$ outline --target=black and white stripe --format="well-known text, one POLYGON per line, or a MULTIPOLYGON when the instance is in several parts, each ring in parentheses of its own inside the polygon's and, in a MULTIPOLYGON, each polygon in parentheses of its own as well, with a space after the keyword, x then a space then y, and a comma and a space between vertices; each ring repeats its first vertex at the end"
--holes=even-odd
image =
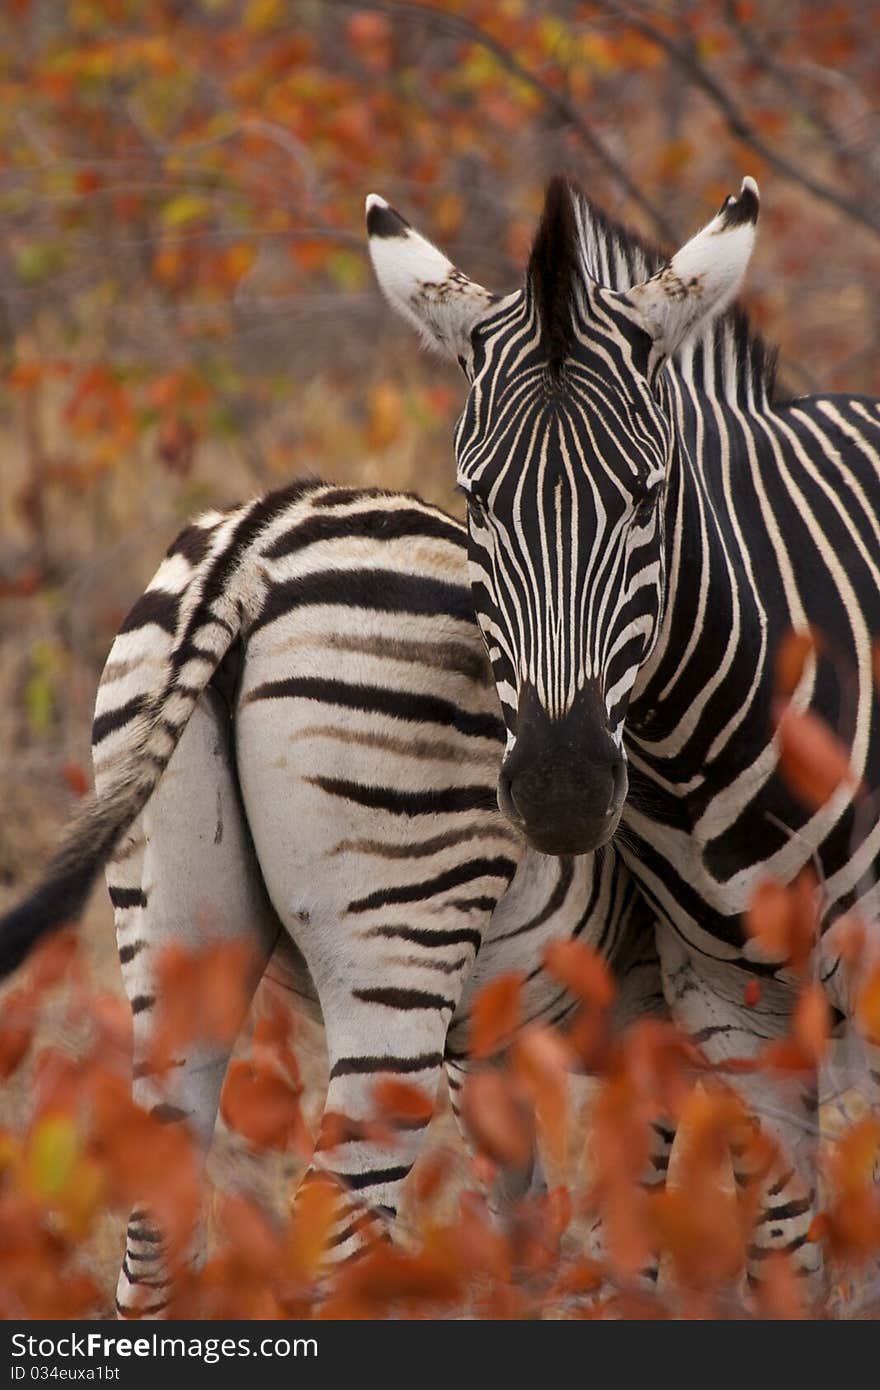
MULTIPOLYGON (((532 845, 567 853, 613 840, 656 913, 667 1001, 712 1058, 753 1055, 761 1040, 786 1032, 795 996, 791 974, 745 936, 744 914, 757 881, 770 874, 788 884, 811 862, 822 875, 824 925, 856 905, 868 921, 877 922, 880 827, 849 786, 816 811, 800 803, 779 774, 774 714, 774 660, 784 633, 811 627, 823 634, 822 654, 809 662, 792 702, 821 714, 851 747, 854 776, 872 790, 880 784, 880 729, 870 653, 880 629, 880 402, 843 396, 776 400, 771 358, 731 303, 746 268, 759 211, 752 180, 670 262, 609 221, 564 179, 552 183, 523 289, 489 306, 468 282, 444 281, 460 302, 443 323, 472 384, 455 439, 459 482, 468 495, 470 566, 476 607, 505 714, 508 751, 499 781, 500 805, 532 845), (744 1007, 743 984, 756 971, 765 981, 761 1004, 744 1007)), ((783 1184, 773 1174, 752 1260, 759 1264, 768 1248, 789 1249, 808 1273, 816 1270, 817 1251, 805 1241, 814 1195, 813 1157, 803 1135, 814 1123, 815 1084, 775 1084, 767 1076, 742 1082, 749 1100, 799 1158, 783 1184)), ((392 303, 431 331, 422 300, 436 291, 438 252, 403 223, 370 246, 379 281, 392 303), (432 262, 431 287, 422 286, 424 261, 432 262)), ((833 958, 817 965, 835 988, 844 973, 833 958)))
MULTIPOLYGON (((383 1076, 399 1076, 433 1094, 446 1064, 458 1078, 466 1064, 469 1009, 476 991, 503 971, 522 970, 526 1019, 565 1020, 573 1001, 540 967, 548 942, 577 935, 613 961, 624 951, 623 993, 639 1011, 658 1007, 658 973, 644 903, 616 852, 559 861, 528 850, 497 809, 495 789, 505 734, 471 605, 463 527, 414 497, 301 482, 225 513, 209 513, 181 534, 114 641, 99 690, 94 729, 96 799, 70 835, 57 863, 78 865, 77 890, 52 917, 43 888, 17 912, 18 939, 2 963, 15 963, 22 943, 74 913, 106 858, 124 980, 135 1020, 135 1096, 164 1120, 187 1122, 207 1151, 228 1057, 225 1047, 194 1045, 162 1079, 148 1067, 157 1009, 156 959, 164 945, 248 936, 254 986, 280 939, 285 971, 303 1006, 320 1009, 326 1030, 331 1079, 325 1109, 352 1120, 351 1136, 329 1151, 319 1145, 310 1173, 331 1172, 344 1183, 331 1254, 338 1261, 358 1253, 398 1206, 400 1187, 419 1149, 421 1130, 403 1131, 392 1146, 364 1138, 356 1126, 373 1114, 373 1088, 383 1076), (637 968, 631 965, 633 935, 644 942, 637 968)), ((162 1232, 141 1212, 130 1229, 117 1300, 124 1315, 160 1313, 170 1296, 162 1232)))

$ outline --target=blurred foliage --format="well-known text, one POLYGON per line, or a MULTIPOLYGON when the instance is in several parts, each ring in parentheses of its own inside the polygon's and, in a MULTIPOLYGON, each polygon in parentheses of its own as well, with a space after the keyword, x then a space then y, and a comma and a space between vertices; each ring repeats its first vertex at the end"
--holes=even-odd
POLYGON ((501 290, 517 282, 549 173, 566 167, 602 205, 664 241, 685 235, 749 170, 764 183, 766 218, 749 296, 759 322, 780 340, 794 387, 878 388, 876 317, 872 312, 880 227, 876 13, 873 4, 710 0, 641 4, 452 0, 437 5, 304 0, 10 0, 0 15, 0 342, 6 452, 0 518, 12 541, 7 582, 31 561, 53 577, 117 531, 133 498, 141 521, 163 524, 206 500, 312 468, 348 478, 417 485, 443 499, 449 498, 448 435, 458 396, 453 375, 434 362, 416 360, 401 332, 383 319, 362 249, 362 197, 374 186, 418 220, 469 270, 501 290))
MULTIPOLYGON (((765 1044, 756 1057, 712 1066, 694 1043, 660 1019, 641 1020, 621 1030, 612 1021, 615 984, 604 962, 575 940, 551 946, 544 963, 578 1002, 566 1033, 521 1019, 520 978, 511 975, 488 987, 476 1001, 471 1042, 475 1063, 464 1084, 461 1110, 474 1152, 470 1160, 433 1135, 413 1173, 395 1246, 386 1245, 377 1219, 364 1215, 365 1249, 359 1260, 329 1268, 324 1257, 343 1194, 331 1177, 316 1177, 281 1211, 248 1185, 216 1194, 216 1232, 206 1263, 196 1271, 186 1259, 206 1191, 188 1127, 149 1115, 129 1099, 131 1017, 117 998, 89 989, 69 931, 42 946, 5 1000, 0 1029, 0 1076, 26 1078, 28 1103, 0 1133, 0 1318, 95 1316, 107 1308, 111 1291, 94 1276, 93 1254, 108 1211, 124 1219, 133 1203, 152 1211, 178 1273, 168 1316, 198 1318, 382 1318, 386 1317, 577 1318, 798 1318, 823 1316, 842 1304, 852 1316, 877 1316, 876 1258, 880 1255, 880 1191, 873 1174, 880 1155, 880 1121, 863 1108, 832 1136, 821 1131, 821 1204, 807 1237, 823 1245, 830 1293, 815 1305, 783 1252, 769 1253, 756 1286, 745 1283, 744 1264, 762 1214, 762 1188, 791 1162, 733 1090, 730 1076, 758 1069, 774 1077, 808 1075, 824 1058, 831 1029, 827 1006, 799 944, 816 933, 816 905, 797 889, 774 884, 776 921, 764 896, 751 913, 751 931, 778 951, 780 919, 794 927, 785 955, 801 980, 789 1038, 765 1044), (501 1225, 490 1219, 484 1193, 495 1177, 527 1168, 537 1140, 553 1184, 548 1194, 521 1198, 501 1225), (677 1127, 666 1184, 645 1186, 653 1125, 677 1127), (77 1055, 39 1040, 44 1016, 54 1007, 64 1032, 84 1037, 77 1055), (571 1075, 586 1070, 596 1078, 585 1111, 572 1104, 571 1075), (649 1261, 661 1261, 657 1287, 641 1276, 649 1261), (599 1218, 605 1235, 597 1245, 589 1236, 599 1218)), ((301 1167, 355 1136, 394 1147, 396 1135, 431 1119, 436 1098, 411 1081, 377 1081, 373 1115, 359 1119, 328 1112, 314 1135, 303 1115, 295 1019, 281 994, 264 988, 249 1028, 249 1053, 229 1068, 221 1104, 222 1117, 255 1154, 294 1153, 301 1167)), ((160 959, 161 1007, 151 1066, 159 1078, 182 1047, 235 1038, 246 1004, 240 947, 207 943, 198 951, 169 947, 160 959)), ((848 919, 845 965, 865 1038, 880 1041, 880 967, 856 921, 848 919)))
POLYGON ((449 499, 448 436, 459 393, 447 368, 415 358, 401 331, 383 318, 362 248, 362 198, 374 186, 412 216, 470 271, 501 290, 518 281, 548 174, 566 167, 603 206, 664 241, 685 236, 749 170, 764 184, 766 215, 749 297, 758 321, 779 342, 793 387, 880 388, 874 294, 880 255, 876 6, 803 0, 672 0, 655 4, 450 0, 437 4, 300 0, 9 0, 0 17, 0 333, 6 457, 0 517, 10 536, 7 583, 33 561, 50 578, 116 535, 133 500, 135 518, 158 525, 205 502, 312 467, 338 477, 412 485, 449 499))
MULTIPOLYGON (((784 381, 794 390, 880 391, 880 330, 875 305, 880 259, 880 65, 874 0, 658 0, 654 3, 511 0, 380 0, 8 0, 0 9, 0 668, 0 882, 10 890, 41 860, 71 802, 84 792, 94 683, 117 624, 185 516, 310 470, 350 483, 410 487, 452 506, 451 427, 463 390, 455 371, 421 355, 379 304, 363 250, 362 200, 371 189, 384 194, 471 273, 500 291, 518 283, 549 175, 564 168, 607 210, 670 247, 700 225, 747 171, 762 183, 763 222, 746 298, 758 324, 781 348, 784 381)), ((560 946, 548 966, 584 1001, 579 1025, 567 1040, 541 1028, 519 1032, 519 978, 500 980, 477 1007, 474 1050, 486 1062, 466 1096, 480 1180, 519 1158, 536 1130, 560 1173, 573 1141, 564 1078, 585 1061, 600 1073, 589 1184, 523 1207, 504 1236, 490 1230, 479 1199, 442 1207, 454 1163, 435 1149, 413 1175, 414 1247, 378 1252, 337 1284, 329 1309, 355 1315, 468 1309, 492 1317, 594 1310, 617 1313, 741 1312, 735 1284, 755 1205, 749 1189, 723 1200, 718 1153, 744 1123, 735 1102, 684 1041, 646 1025, 618 1038, 606 1026, 611 987, 600 961, 560 946), (668 1194, 650 1203, 638 1187, 639 1160, 658 1099, 692 1134, 668 1194), (562 1241, 600 1207, 613 1233, 606 1262, 559 1258, 562 1241), (673 1292, 648 1306, 631 1279, 647 1249, 660 1247, 674 1273, 673 1292), (508 1068, 488 1065, 511 1042, 508 1068)), ((0 1073, 25 1083, 30 1100, 0 1136, 0 1313, 56 1317, 96 1308, 107 1295, 82 1268, 104 1211, 151 1193, 171 1234, 188 1226, 199 1195, 186 1139, 136 1111, 127 1097, 128 1019, 117 997, 89 989, 77 969, 60 1005, 56 985, 71 974, 70 947, 57 942, 3 1006, 0 1073), (79 1051, 42 1045, 46 1009, 89 1040, 79 1051)), ((220 1203, 221 1249, 181 1297, 180 1310, 254 1317, 310 1311, 329 1202, 318 1190, 285 1226, 243 1195, 220 1203)), ((233 1065, 223 1115, 256 1148, 309 1149, 289 1025, 271 1011, 254 1025, 252 1056, 233 1065)), ((878 1147, 875 1120, 847 1130, 829 1162, 825 1208, 813 1231, 845 1272, 880 1245, 877 1197, 867 1178, 878 1147)), ((235 1011, 236 962, 212 951, 168 962, 163 1048, 180 1045, 186 1026, 217 1037, 235 1011)), ((789 709, 779 732, 793 789, 817 806, 847 774, 846 752, 789 709)), ((811 884, 760 885, 749 923, 756 937, 803 965, 815 924, 811 884)), ((812 1066, 826 1045, 827 1010, 806 981, 792 1036, 763 1065, 812 1066)), ((757 1308, 778 1316, 804 1313, 802 1295, 782 1265, 770 1267, 757 1308)), ((405 1086, 377 1094, 377 1125, 413 1122, 433 1101, 405 1086)), ((858 998, 862 1031, 880 1039, 880 977, 873 971, 858 998)), ((859 924, 851 924, 850 969, 860 965, 859 924)), ((103 937, 102 982, 119 988, 103 937)))

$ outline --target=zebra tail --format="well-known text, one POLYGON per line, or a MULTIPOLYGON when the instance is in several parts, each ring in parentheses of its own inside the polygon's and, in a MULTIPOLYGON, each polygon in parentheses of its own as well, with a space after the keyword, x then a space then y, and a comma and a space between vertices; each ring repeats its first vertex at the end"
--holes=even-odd
POLYGON ((118 635, 107 670, 120 643, 133 640, 147 650, 136 615, 166 599, 175 603, 176 622, 158 682, 156 678, 156 627, 151 628, 153 662, 143 662, 140 690, 114 707, 110 696, 100 703, 93 734, 97 788, 68 829, 41 879, 25 899, 0 918, 0 979, 14 971, 44 936, 79 919, 94 883, 121 839, 144 808, 163 773, 197 703, 227 651, 239 635, 247 605, 243 553, 266 519, 259 501, 214 531, 207 555, 193 566, 183 587, 173 594, 162 587, 170 563, 167 559, 118 635))

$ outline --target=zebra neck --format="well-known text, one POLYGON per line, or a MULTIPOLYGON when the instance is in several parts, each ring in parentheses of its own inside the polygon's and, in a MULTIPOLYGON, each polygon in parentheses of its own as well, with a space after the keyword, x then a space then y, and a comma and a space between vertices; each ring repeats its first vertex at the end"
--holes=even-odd
POLYGON ((766 616, 748 569, 747 551, 739 541, 744 518, 727 507, 732 480, 749 462, 732 454, 728 435, 722 439, 716 420, 701 418, 699 425, 691 418, 687 432, 680 431, 670 466, 664 515, 664 599, 657 641, 635 684, 626 730, 645 751, 675 735, 677 742, 687 742, 691 754, 698 763, 710 756, 712 743, 724 721, 733 717, 757 682, 762 685, 767 656, 766 616), (711 719, 703 718, 711 700, 711 719))

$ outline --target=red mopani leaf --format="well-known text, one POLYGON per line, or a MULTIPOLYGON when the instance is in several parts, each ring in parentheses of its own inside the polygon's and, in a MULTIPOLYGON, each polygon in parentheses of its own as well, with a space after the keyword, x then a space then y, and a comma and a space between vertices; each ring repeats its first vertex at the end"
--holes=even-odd
POLYGON ((760 944, 767 960, 771 962, 788 962, 795 968, 801 968, 809 959, 817 934, 816 879, 813 870, 808 865, 789 886, 772 879, 761 880, 755 887, 746 918, 746 924, 749 935, 760 944))
POLYGON ((756 1006, 761 1001, 762 993, 760 982, 756 979, 751 979, 746 984, 743 995, 743 999, 746 1006, 751 1008, 756 1006))
POLYGON ((867 1040, 875 1046, 880 1046, 880 964, 876 964, 870 972, 858 998, 856 1012, 858 1025, 867 1040))
POLYGON ((88 778, 81 764, 73 761, 67 761, 62 768, 62 775, 71 791, 78 797, 82 797, 87 793, 89 786, 88 778))
POLYGON ((433 1099, 417 1086, 390 1077, 376 1082, 373 1093, 379 1117, 392 1127, 398 1129, 420 1129, 427 1125, 434 1113, 433 1099))
POLYGON ((807 807, 818 811, 843 786, 854 792, 858 789, 858 782, 853 773, 846 748, 820 717, 810 710, 797 711, 783 701, 779 707, 777 734, 779 745, 779 770, 789 787, 807 807))
POLYGON ((467 1078, 462 1094, 462 1119, 479 1149, 496 1163, 524 1169, 531 1163, 534 1145, 534 1123, 529 1107, 509 1078, 496 1070, 477 1072, 467 1078))
POLYGON ((577 941, 559 941, 551 944, 545 952, 545 963, 549 971, 575 995, 588 1005, 600 1010, 608 1009, 616 993, 613 978, 604 960, 592 949, 577 941))
POLYGON ((823 987, 816 982, 807 986, 802 992, 796 1004, 792 1022, 792 1036, 810 1062, 818 1066, 824 1054, 830 1030, 830 1009, 823 987))
POLYGON ((820 649, 818 640, 812 632, 802 632, 789 631, 781 640, 776 654, 775 669, 775 691, 778 696, 787 698, 791 696, 801 681, 808 658, 820 649))
POLYGON ((221 1102, 221 1114, 227 1124, 256 1147, 284 1150, 295 1147, 310 1151, 299 1106, 298 1094, 282 1078, 257 1069, 248 1061, 234 1061, 228 1071, 221 1102))
POLYGON ((511 972, 500 977, 484 988, 477 997, 473 1005, 470 1044, 471 1056, 477 1059, 485 1058, 508 1044, 516 1031, 520 1018, 520 996, 523 978, 519 972, 511 972))
POLYGON ((27 1054, 34 1036, 35 1022, 32 1002, 25 990, 8 994, 4 997, 0 1022, 0 1078, 6 1079, 17 1070, 27 1054))
POLYGON ((557 1163, 564 1164, 568 1143, 568 1096, 567 1079, 574 1060, 572 1050, 558 1032, 551 1028, 534 1024, 529 1026, 516 1038, 512 1055, 513 1072, 532 1099, 541 1130, 557 1163))

